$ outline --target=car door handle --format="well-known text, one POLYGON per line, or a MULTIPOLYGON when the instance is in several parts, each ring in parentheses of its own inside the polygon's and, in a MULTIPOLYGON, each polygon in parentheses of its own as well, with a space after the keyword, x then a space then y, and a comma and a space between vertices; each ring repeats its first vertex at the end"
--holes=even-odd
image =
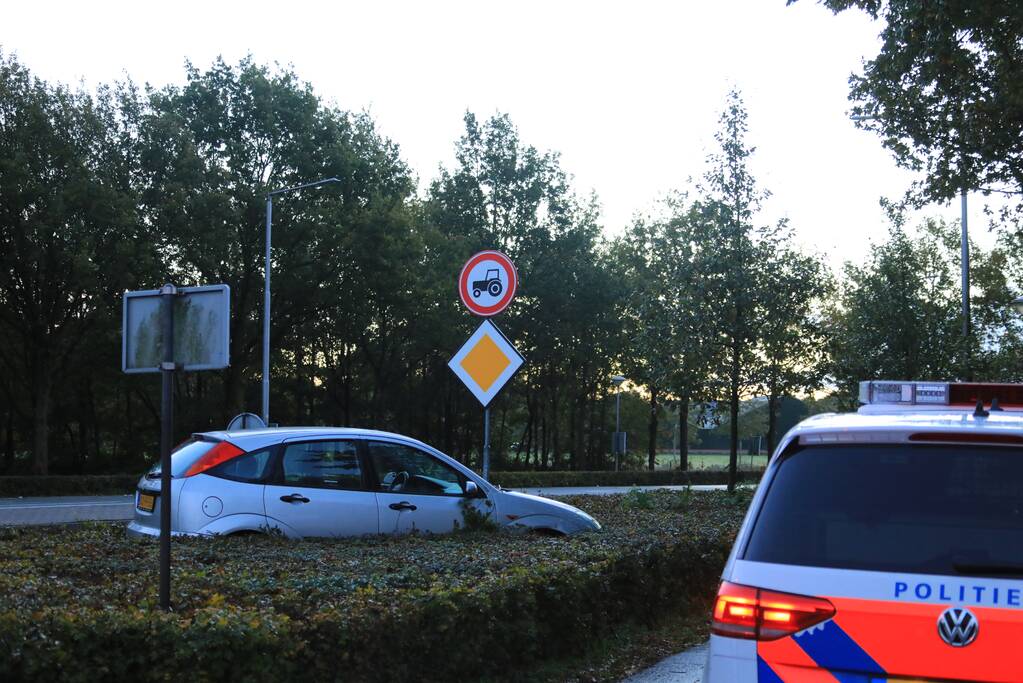
POLYGON ((292 494, 279 497, 281 501, 291 503, 295 502, 306 503, 310 502, 310 500, 302 495, 297 493, 292 494))
POLYGON ((393 510, 408 510, 413 511, 417 510, 417 506, 408 502, 403 501, 401 502, 389 504, 389 508, 393 510))

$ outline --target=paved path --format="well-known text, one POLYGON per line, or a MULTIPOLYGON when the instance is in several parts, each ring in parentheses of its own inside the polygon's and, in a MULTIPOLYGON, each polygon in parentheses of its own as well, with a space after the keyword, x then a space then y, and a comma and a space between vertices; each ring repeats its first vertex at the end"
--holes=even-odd
POLYGON ((0 498, 0 526, 53 524, 86 521, 127 521, 133 517, 134 494, 110 496, 88 496, 0 498))
POLYGON ((708 649, 708 643, 704 643, 667 658, 655 665, 626 679, 621 683, 697 683, 701 681, 708 649))
MULTIPOLYGON (((0 526, 59 524, 86 521, 129 521, 133 515, 134 494, 110 496, 27 497, 23 498, 0 498, 0 526)), ((555 487, 514 489, 522 492, 551 497, 578 495, 600 495, 621 494, 638 488, 645 491, 658 490, 684 490, 686 486, 650 486, 630 487, 608 486, 604 487, 555 487)), ((697 485, 690 487, 694 490, 706 490, 725 489, 723 485, 697 485)))

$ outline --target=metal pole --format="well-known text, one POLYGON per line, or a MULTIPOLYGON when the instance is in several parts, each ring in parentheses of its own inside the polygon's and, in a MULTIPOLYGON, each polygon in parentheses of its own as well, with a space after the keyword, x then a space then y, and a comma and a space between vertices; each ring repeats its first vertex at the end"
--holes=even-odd
POLYGON ((615 472, 619 471, 620 467, 621 443, 620 432, 620 383, 617 388, 616 397, 616 430, 614 442, 615 460, 615 472))
POLYGON ((269 426, 269 392, 270 382, 269 378, 270 366, 269 352, 270 318, 271 246, 272 196, 268 194, 266 204, 265 255, 264 318, 263 322, 262 355, 262 409, 261 416, 265 425, 269 426))
POLYGON ((261 416, 265 425, 270 426, 269 410, 270 366, 270 328, 271 268, 271 234, 272 212, 272 199, 274 195, 316 187, 329 183, 342 182, 338 178, 333 177, 272 191, 267 194, 266 205, 265 256, 264 318, 263 322, 262 405, 261 416))
POLYGON ((965 185, 961 192, 961 257, 962 321, 962 332, 964 347, 964 379, 968 380, 972 379, 970 369, 970 351, 969 347, 970 329, 969 273, 969 253, 968 230, 967 194, 965 185))
POLYGON ((484 407, 484 436, 483 453, 482 474, 484 479, 489 479, 490 457, 490 424, 489 407, 484 407))
POLYGON ((173 386, 175 365, 174 360, 174 324, 173 303, 177 291, 174 285, 168 284, 161 289, 163 360, 161 364, 162 392, 161 427, 160 563, 159 600, 160 608, 166 611, 170 609, 170 555, 171 523, 171 453, 173 433, 173 386))

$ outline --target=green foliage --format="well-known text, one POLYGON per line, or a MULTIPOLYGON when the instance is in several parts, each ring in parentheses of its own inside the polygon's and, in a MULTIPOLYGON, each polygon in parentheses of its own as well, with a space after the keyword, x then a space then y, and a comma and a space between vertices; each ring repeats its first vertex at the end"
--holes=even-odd
POLYGON ((622 504, 624 508, 629 510, 636 509, 646 510, 653 509, 654 505, 654 497, 651 492, 638 489, 632 489, 623 496, 622 504))
POLYGON ((102 339, 117 318, 119 294, 139 280, 155 261, 151 229, 138 219, 134 181, 137 160, 126 141, 127 115, 117 103, 125 91, 103 88, 95 95, 48 84, 34 77, 16 58, 0 54, 0 377, 0 387, 9 411, 31 416, 33 472, 45 475, 49 470, 49 422, 56 387, 75 386, 82 378, 90 339, 102 339))
POLYGON ((864 63, 862 73, 851 76, 850 98, 856 113, 878 117, 861 125, 878 132, 901 166, 927 174, 915 193, 921 202, 950 200, 963 189, 1003 191, 1018 198, 1023 190, 1023 61, 1020 57, 1020 45, 1023 38, 1023 5, 1017 0, 991 0, 984 2, 964 2, 953 0, 821 0, 836 13, 856 7, 883 21, 880 53, 864 63))
POLYGON ((172 613, 156 610, 158 544, 127 541, 120 526, 93 525, 72 529, 16 529, 0 531, 0 676, 5 680, 93 680, 99 675, 119 680, 226 679, 265 681, 300 675, 315 680, 377 680, 400 681, 470 679, 522 667, 524 663, 582 652, 587 644, 625 623, 651 623, 667 614, 681 614, 713 591, 744 510, 732 500, 750 501, 745 493, 734 499, 717 492, 691 496, 683 513, 676 493, 656 493, 644 509, 627 509, 617 496, 572 499, 604 522, 605 533, 563 538, 465 533, 447 536, 292 542, 260 537, 175 540, 172 613))
POLYGON ((1004 274, 989 263, 1002 257, 972 247, 975 295, 973 334, 969 346, 963 340, 959 276, 959 228, 937 221, 926 221, 914 235, 895 225, 886 242, 872 246, 868 262, 862 266, 846 264, 846 280, 840 290, 839 304, 830 315, 833 373, 847 408, 855 405, 858 381, 870 379, 899 379, 985 377, 995 381, 999 339, 1008 323, 1004 274))
MULTIPOLYGON (((491 472, 490 480, 495 484, 508 488, 582 487, 587 486, 696 485, 718 485, 727 483, 728 477, 727 473, 719 470, 655 470, 642 469, 633 471, 533 471, 491 472)), ((759 479, 761 472, 739 472, 740 481, 754 482, 759 479)))
POLYGON ((462 512, 463 523, 462 530, 469 532, 494 532, 498 531, 498 526, 492 515, 493 511, 493 502, 488 499, 481 501, 463 497, 459 502, 462 512))

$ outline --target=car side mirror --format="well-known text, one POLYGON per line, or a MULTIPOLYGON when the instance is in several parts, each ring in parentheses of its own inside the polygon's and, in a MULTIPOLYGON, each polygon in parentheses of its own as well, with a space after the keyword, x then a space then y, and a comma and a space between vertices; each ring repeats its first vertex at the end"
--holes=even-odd
POLYGON ((471 498, 486 498, 485 494, 474 481, 466 481, 465 486, 465 496, 471 498))

